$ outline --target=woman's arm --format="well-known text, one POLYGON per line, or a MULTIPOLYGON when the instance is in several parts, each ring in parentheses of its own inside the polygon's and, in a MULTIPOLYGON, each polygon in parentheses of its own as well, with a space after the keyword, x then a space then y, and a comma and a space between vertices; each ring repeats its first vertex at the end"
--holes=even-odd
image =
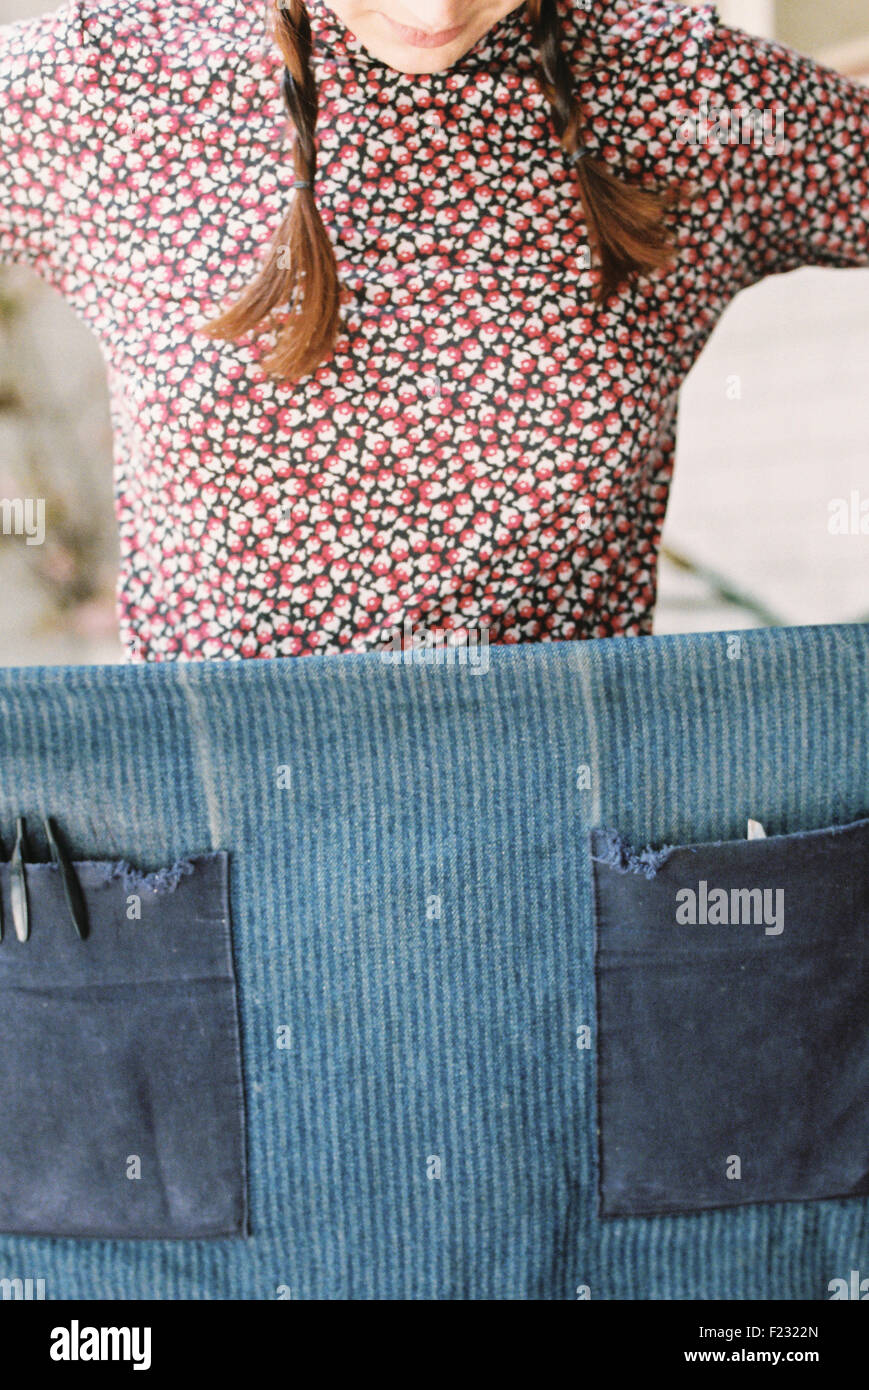
POLYGON ((701 102, 707 98, 706 110, 696 107, 685 133, 690 139, 705 139, 720 162, 728 193, 728 218, 734 236, 733 258, 740 262, 746 283, 806 265, 850 267, 869 265, 869 90, 782 45, 712 22, 697 74, 701 102))
POLYGON ((75 87, 80 81, 83 61, 81 0, 71 0, 53 13, 0 26, 0 260, 29 265, 53 281, 62 270, 59 253, 64 223, 70 214, 67 180, 71 163, 76 158, 77 136, 75 87))

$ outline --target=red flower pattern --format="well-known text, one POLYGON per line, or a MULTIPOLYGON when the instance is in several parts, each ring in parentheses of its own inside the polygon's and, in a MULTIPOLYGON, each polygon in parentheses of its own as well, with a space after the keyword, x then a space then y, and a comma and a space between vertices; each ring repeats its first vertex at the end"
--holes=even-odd
POLYGON ((316 196, 338 255, 347 323, 333 358, 299 384, 271 381, 261 368, 269 339, 213 344, 196 330, 248 281, 282 216, 293 178, 279 93, 280 58, 265 36, 262 6, 245 0, 72 0, 61 11, 0 29, 0 254, 42 273, 97 335, 107 364, 115 434, 121 631, 132 660, 271 657, 377 647, 404 622, 449 629, 485 624, 497 643, 647 634, 651 629, 658 550, 672 472, 678 389, 732 295, 763 276, 806 264, 867 265, 867 92, 784 48, 720 26, 714 12, 673 3, 561 2, 565 37, 594 152, 628 177, 650 185, 691 184, 675 217, 676 262, 596 308, 583 212, 537 80, 525 9, 508 14, 450 71, 422 76, 399 73, 373 60, 320 0, 310 3, 321 97, 316 196), (786 109, 787 149, 684 144, 679 128, 702 101, 786 109))

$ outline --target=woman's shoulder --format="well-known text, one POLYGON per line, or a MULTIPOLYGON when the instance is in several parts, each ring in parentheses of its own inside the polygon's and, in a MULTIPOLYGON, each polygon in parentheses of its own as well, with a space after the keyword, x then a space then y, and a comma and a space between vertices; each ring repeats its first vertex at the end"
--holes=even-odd
POLYGON ((232 32, 235 0, 136 0, 135 4, 128 0, 65 0, 60 6, 44 13, 0 25, 0 52, 9 56, 31 57, 30 68, 35 68, 47 60, 87 61, 88 53, 99 53, 102 65, 111 66, 113 56, 120 56, 132 47, 146 54, 170 46, 178 36, 197 30, 204 36, 210 31, 232 32))
POLYGON ((141 35, 143 41, 154 38, 160 0, 143 0, 134 7, 125 0, 65 0, 58 8, 0 26, 0 77, 7 83, 26 73, 28 90, 33 91, 42 77, 47 81, 63 73, 71 82, 77 70, 98 55, 102 66, 123 49, 125 36, 141 35))
POLYGON ((37 103, 49 114, 48 103, 58 103, 56 115, 62 120, 64 97, 86 105, 99 104, 114 87, 130 92, 181 53, 187 57, 231 52, 238 0, 138 0, 65 0, 58 8, 40 15, 0 25, 0 94, 0 107, 7 106, 6 121, 10 120, 12 104, 31 109, 37 103))
POLYGON ((669 67, 673 63, 689 67, 699 62, 718 29, 719 19, 715 3, 696 5, 679 0, 558 0, 568 45, 580 67, 594 67, 603 64, 648 71, 648 65, 669 67))

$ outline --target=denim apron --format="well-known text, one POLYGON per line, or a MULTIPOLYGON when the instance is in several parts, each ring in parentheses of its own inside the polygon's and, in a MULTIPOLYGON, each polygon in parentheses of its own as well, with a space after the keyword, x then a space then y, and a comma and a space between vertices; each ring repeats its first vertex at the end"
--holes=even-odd
POLYGON ((832 1281, 869 1269, 867 915, 869 629, 845 626, 479 648, 468 660, 376 653, 280 660, 0 671, 0 1011, 0 1280, 43 1280, 47 1299, 825 1299, 832 1281), (60 867, 41 829, 47 816, 61 829, 88 914, 86 935, 75 931, 60 867), (713 892, 747 905, 744 920, 710 921, 713 892), (23 870, 13 854, 17 818, 27 825, 23 870), (28 933, 11 897, 24 880, 28 933), (747 820, 761 822, 767 839, 746 840, 747 820))

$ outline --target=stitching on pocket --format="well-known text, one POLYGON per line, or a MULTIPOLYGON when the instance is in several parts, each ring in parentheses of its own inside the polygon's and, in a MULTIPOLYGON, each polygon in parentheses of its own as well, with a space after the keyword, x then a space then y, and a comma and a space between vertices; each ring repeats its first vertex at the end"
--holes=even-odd
POLYGON ((596 927, 594 961, 597 1008, 598 1201, 601 1217, 646 1216, 749 1204, 869 1195, 869 1156, 860 1119, 869 1091, 869 819, 841 826, 762 839, 667 847, 666 858, 653 865, 603 829, 590 832, 596 927), (674 895, 689 879, 731 886, 747 873, 783 884, 782 932, 767 936, 757 921, 676 922, 674 895), (727 1173, 727 1158, 740 1158, 739 1176, 727 1173))
MULTIPOLYGON (((248 1231, 245 1101, 228 889, 228 854, 219 852, 180 859, 168 869, 145 876, 124 861, 76 861, 75 869, 87 902, 91 927, 86 941, 77 938, 68 920, 58 871, 51 864, 27 864, 33 928, 27 941, 7 936, 0 945, 0 995, 6 1027, 0 1058, 0 1230, 7 1234, 145 1239, 244 1236, 248 1231)), ((0 865, 0 890, 8 891, 6 865, 0 865)))

